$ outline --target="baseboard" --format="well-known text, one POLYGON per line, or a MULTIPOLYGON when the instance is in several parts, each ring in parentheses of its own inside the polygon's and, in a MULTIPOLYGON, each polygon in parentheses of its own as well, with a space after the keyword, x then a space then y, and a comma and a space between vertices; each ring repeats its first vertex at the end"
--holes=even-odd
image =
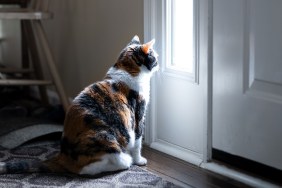
POLYGON ((238 181, 244 183, 253 187, 264 188, 275 188, 282 187, 276 184, 268 181, 267 181, 255 176, 242 172, 237 169, 231 167, 214 161, 210 162, 204 163, 202 158, 201 155, 195 152, 187 150, 178 146, 167 143, 163 141, 156 141, 152 143, 151 142, 150 147, 154 149, 172 156, 187 162, 194 165, 198 166, 202 168, 210 171, 227 177, 238 181))
POLYGON ((275 184, 261 179, 247 174, 231 168, 221 164, 214 162, 209 162, 207 163, 203 163, 199 166, 201 167, 215 173, 222 175, 241 182, 251 186, 253 187, 262 188, 278 188, 282 186, 280 186, 275 184))
POLYGON ((199 167, 202 162, 202 157, 200 154, 189 150, 163 141, 157 141, 150 144, 150 147, 157 150, 170 155, 174 157, 178 158, 187 162, 195 165, 199 167))
POLYGON ((264 164, 248 159, 222 151, 214 148, 212 150, 212 155, 213 159, 227 164, 243 170, 244 171, 251 173, 255 175, 260 176, 271 181, 275 182, 279 184, 282 184, 282 180, 281 179, 282 175, 282 171, 276 168, 268 166, 264 164))

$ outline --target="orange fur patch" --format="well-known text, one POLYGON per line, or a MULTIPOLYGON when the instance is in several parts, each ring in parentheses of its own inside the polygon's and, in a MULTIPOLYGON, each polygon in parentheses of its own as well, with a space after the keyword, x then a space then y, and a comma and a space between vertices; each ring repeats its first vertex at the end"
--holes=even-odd
POLYGON ((87 130, 87 128, 84 124, 83 117, 84 119, 85 114, 87 114, 87 112, 78 105, 71 105, 69 109, 67 114, 65 118, 64 125, 64 135, 66 135, 70 138, 68 139, 75 139, 78 134, 83 132, 87 130))

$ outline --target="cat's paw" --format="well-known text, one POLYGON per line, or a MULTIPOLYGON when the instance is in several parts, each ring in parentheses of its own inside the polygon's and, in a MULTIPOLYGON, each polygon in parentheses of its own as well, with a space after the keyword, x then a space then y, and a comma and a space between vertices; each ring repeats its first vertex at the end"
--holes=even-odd
POLYGON ((133 164, 140 166, 145 166, 147 163, 147 159, 141 156, 139 158, 133 161, 133 164))

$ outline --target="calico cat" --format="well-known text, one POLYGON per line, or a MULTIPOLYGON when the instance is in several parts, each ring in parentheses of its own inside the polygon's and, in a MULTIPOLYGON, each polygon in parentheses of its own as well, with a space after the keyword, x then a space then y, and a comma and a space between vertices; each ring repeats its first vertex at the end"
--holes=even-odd
POLYGON ((67 112, 64 123, 64 129, 61 141, 61 148, 59 154, 48 160, 38 164, 25 162, 0 162, 0 174, 7 173, 40 172, 65 172, 86 175, 95 175, 104 172, 128 169, 132 164, 141 165, 146 165, 147 161, 141 154, 142 135, 144 127, 145 113, 149 101, 150 83, 150 79, 152 75, 158 68, 158 64, 157 55, 153 48, 154 40, 144 44, 140 43, 138 36, 135 36, 127 46, 122 51, 116 62, 108 71, 104 79, 85 88, 74 100, 67 112))

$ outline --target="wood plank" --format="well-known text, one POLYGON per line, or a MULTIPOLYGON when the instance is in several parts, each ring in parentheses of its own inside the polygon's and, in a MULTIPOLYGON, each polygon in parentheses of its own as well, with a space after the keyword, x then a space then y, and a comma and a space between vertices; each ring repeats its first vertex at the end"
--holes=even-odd
POLYGON ((0 19, 21 19, 36 20, 45 19, 49 19, 53 17, 53 14, 49 12, 45 12, 37 11, 31 9, 21 8, 0 8, 0 19))
POLYGON ((177 181, 181 184, 185 184, 188 187, 215 188, 227 187, 230 188, 236 188, 240 187, 244 188, 248 188, 249 186, 221 175, 216 174, 196 166, 163 153, 155 150, 147 146, 143 146, 143 156, 147 158, 148 162, 146 169, 153 172, 157 172, 164 175, 169 177, 177 181))
POLYGON ((19 79, 21 80, 17 79, 2 79, 4 80, 0 80, 0 85, 11 86, 19 86, 23 85, 21 86, 36 85, 49 85, 53 84, 52 81, 46 80, 27 80, 19 79))

